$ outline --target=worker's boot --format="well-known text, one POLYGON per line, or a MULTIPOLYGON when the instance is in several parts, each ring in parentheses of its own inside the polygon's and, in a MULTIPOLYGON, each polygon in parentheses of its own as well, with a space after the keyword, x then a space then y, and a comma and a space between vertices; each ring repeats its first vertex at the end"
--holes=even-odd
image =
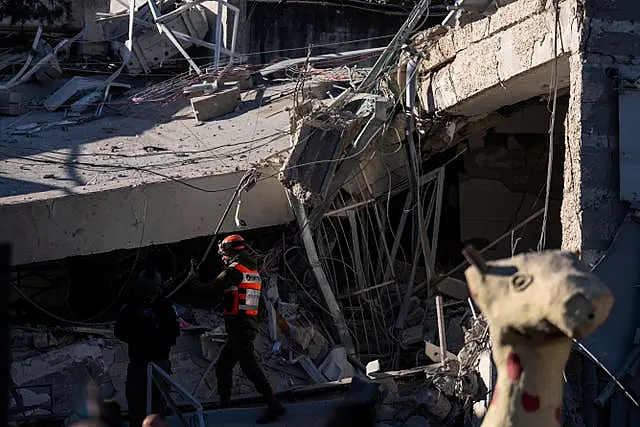
POLYGON ((263 413, 256 421, 257 424, 266 424, 272 422, 285 413, 285 409, 281 402, 276 399, 275 396, 271 396, 267 401, 267 407, 263 413))

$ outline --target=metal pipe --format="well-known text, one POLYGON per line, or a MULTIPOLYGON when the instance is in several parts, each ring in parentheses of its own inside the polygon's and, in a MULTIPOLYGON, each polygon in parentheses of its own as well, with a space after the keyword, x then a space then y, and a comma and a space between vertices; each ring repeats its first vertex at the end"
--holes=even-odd
POLYGON ((0 85, 0 89, 9 89, 26 81, 30 78, 43 66, 53 58, 57 55, 58 51, 67 45, 72 43, 76 41, 81 37, 84 32, 84 29, 81 31, 71 39, 65 39, 60 42, 52 51, 41 59, 20 78, 12 83, 11 85, 8 84, 0 85))
POLYGON ((187 391, 177 382, 168 374, 154 363, 150 363, 148 368, 154 370, 169 383, 185 398, 190 401, 191 405, 195 408, 199 423, 199 427, 205 427, 204 419, 203 414, 203 408, 199 401, 191 394, 187 391))
POLYGON ((161 381, 154 377, 152 377, 153 382, 158 389, 162 397, 166 402, 172 411, 176 416, 180 422, 183 427, 188 427, 188 423, 184 416, 178 408, 171 396, 169 392, 161 381))
POLYGON ((186 3, 172 11, 160 16, 157 18, 153 17, 156 23, 161 23, 174 18, 181 14, 189 9, 198 5, 207 0, 193 0, 187 3, 186 3))
POLYGON ((355 203, 351 205, 341 208, 333 210, 328 212, 324 215, 325 217, 330 216, 334 216, 347 211, 351 210, 374 203, 375 203, 376 200, 372 198, 364 201, 355 203))
POLYGON ((407 172, 410 184, 410 194, 415 207, 414 216, 414 227, 415 239, 414 258, 406 292, 403 298, 400 312, 397 318, 395 328, 402 329, 408 312, 411 300, 419 256, 421 252, 425 259, 425 269, 430 273, 430 267, 428 262, 429 256, 428 257, 429 250, 426 239, 423 221, 423 216, 421 204, 420 189, 416 159, 415 145, 413 139, 413 108, 415 97, 415 91, 409 88, 415 86, 415 76, 416 62, 413 58, 407 65, 406 114, 406 124, 405 133, 406 139, 404 145, 405 163, 409 172, 407 172))
MULTIPOLYGON (((152 382, 153 368, 154 364, 150 362, 147 366, 146 391, 146 416, 150 415, 152 410, 152 382)), ((133 1, 135 0, 130 0, 133 1)))
POLYGON ((32 50, 29 54, 25 62, 21 68, 9 81, 2 85, 2 87, 7 88, 13 87, 16 81, 20 80, 23 75, 27 70, 33 59, 42 34, 43 27, 40 24, 39 26, 32 44, 32 50))
POLYGON ((442 295, 437 295, 435 298, 438 328, 440 348, 441 360, 442 365, 444 365, 446 361, 447 350, 445 330, 443 308, 442 295))
POLYGON ((397 280, 392 280, 385 282, 369 287, 356 291, 347 295, 343 295, 338 297, 339 300, 347 299, 351 297, 359 295, 370 291, 391 285, 397 282, 395 281, 397 280))
POLYGON ((329 283, 318 256, 314 240, 309 227, 309 222, 304 207, 296 197, 288 189, 286 192, 289 202, 293 209, 299 225, 302 235, 304 248, 309 262, 316 277, 320 290, 322 296, 334 323, 335 331, 340 342, 347 349, 347 353, 353 355, 354 351, 353 341, 350 335, 342 312, 329 283))
MULTIPOLYGON (((481 254, 493 247, 500 242, 511 235, 515 231, 519 230, 538 217, 544 213, 544 207, 519 224, 508 231, 502 235, 485 247, 477 252, 481 254)), ((413 291, 417 292, 424 288, 427 285, 431 286, 435 286, 443 281, 447 278, 455 274, 464 267, 468 265, 466 260, 442 276, 437 280, 431 283, 427 282, 421 284, 413 291)))
MULTIPOLYGON (((161 25, 161 23, 157 22, 161 15, 156 3, 155 4, 155 0, 148 0, 147 3, 149 4, 149 8, 152 14, 155 23, 159 33, 161 34, 163 33, 163 29, 161 25)), ((132 0, 130 1, 134 1, 136 0, 132 0)))
POLYGON ((234 20, 232 34, 231 47, 230 52, 231 50, 230 59, 230 64, 234 63, 236 45, 237 41, 237 32, 239 24, 239 18, 240 12, 238 8, 235 8, 234 13, 234 20))
POLYGON ((199 75, 203 74, 202 73, 201 69, 198 67, 189 55, 180 44, 174 35, 172 31, 163 24, 161 23, 156 24, 161 28, 171 42, 182 55, 188 62, 195 72, 199 75))
POLYGON ((220 57, 220 50, 222 43, 222 5, 219 1, 217 7, 215 36, 215 40, 216 48, 214 54, 214 68, 217 73, 219 65, 220 57))

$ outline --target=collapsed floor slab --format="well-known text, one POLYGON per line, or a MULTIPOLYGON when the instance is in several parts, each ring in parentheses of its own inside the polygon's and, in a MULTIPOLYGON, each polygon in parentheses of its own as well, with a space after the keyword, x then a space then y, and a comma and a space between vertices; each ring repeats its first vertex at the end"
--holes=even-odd
POLYGON ((560 87, 568 87, 569 64, 566 56, 578 49, 577 15, 575 2, 571 0, 560 1, 558 13, 543 0, 528 0, 515 2, 500 8, 495 14, 464 26, 451 29, 437 27, 426 31, 413 38, 414 46, 421 59, 418 70, 420 86, 418 93, 422 105, 428 112, 443 111, 468 116, 475 116, 549 92, 551 69, 554 59, 558 56, 558 78, 560 87), (557 47, 554 51, 556 19, 558 23, 557 36, 557 47))
MULTIPOLYGON (((0 236, 14 245, 13 263, 17 265, 155 244, 179 241, 209 234, 215 227, 224 208, 245 171, 255 167, 261 175, 254 189, 245 197, 239 214, 250 229, 286 223, 293 219, 283 190, 276 178, 282 154, 288 147, 288 99, 280 96, 287 88, 269 89, 262 99, 276 95, 277 101, 256 109, 251 109, 253 100, 245 98, 238 111, 195 127, 193 117, 186 102, 137 106, 97 120, 90 118, 64 118, 63 113, 34 113, 27 118, 3 119, 0 155, 0 214, 3 219, 0 225, 0 236)), ((231 214, 221 229, 226 232, 238 229, 231 214)))

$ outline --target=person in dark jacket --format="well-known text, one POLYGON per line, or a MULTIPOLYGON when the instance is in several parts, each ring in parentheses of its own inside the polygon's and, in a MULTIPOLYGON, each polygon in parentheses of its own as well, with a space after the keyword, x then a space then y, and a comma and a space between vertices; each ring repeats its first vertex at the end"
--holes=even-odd
MULTIPOLYGON (((139 274, 132 298, 123 307, 117 319, 114 332, 116 338, 128 344, 128 351, 129 361, 126 382, 126 396, 129 414, 129 422, 131 426, 141 427, 146 416, 147 388, 147 365, 152 362, 171 375, 171 367, 169 356, 171 349, 176 343, 176 338, 180 335, 178 319, 172 304, 169 300, 159 295, 161 284, 161 277, 157 270, 156 259, 150 255, 145 269, 139 274)), ((163 413, 165 404, 162 400, 158 388, 154 385, 152 389, 152 413, 163 413)))
POLYGON ((219 253, 222 257, 225 267, 219 276, 210 284, 196 286, 196 292, 208 299, 222 296, 227 340, 220 352, 216 366, 217 383, 221 406, 228 407, 230 403, 232 384, 232 370, 238 362, 242 370, 258 391, 266 400, 267 408, 257 421, 258 424, 266 424, 274 420, 285 412, 283 405, 277 400, 269 383, 256 357, 253 344, 259 328, 258 314, 260 303, 261 281, 255 260, 249 255, 245 241, 238 235, 231 235, 222 240, 219 245, 219 253))

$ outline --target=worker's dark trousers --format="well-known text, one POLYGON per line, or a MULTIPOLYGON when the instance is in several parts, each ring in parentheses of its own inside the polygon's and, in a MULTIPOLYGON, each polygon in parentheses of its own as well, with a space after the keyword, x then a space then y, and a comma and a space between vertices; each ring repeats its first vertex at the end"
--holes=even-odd
POLYGON ((218 393, 222 402, 228 401, 231 397, 232 381, 232 372, 235 365, 239 363, 242 370, 246 376, 254 385, 257 391, 268 400, 273 397, 272 389, 255 355, 253 341, 255 338, 255 333, 249 333, 246 331, 241 336, 229 335, 220 352, 216 366, 216 375, 217 379, 218 393))
MULTIPOLYGON (((126 396, 128 407, 128 413, 129 425, 132 427, 141 427, 143 422, 147 415, 146 409, 147 401, 147 363, 137 362, 130 362, 128 365, 126 383, 126 396)), ((154 384, 152 388, 152 408, 151 413, 156 414, 164 414, 166 404, 162 398, 158 389, 154 384)), ((159 367, 169 374, 171 374, 171 365, 169 360, 168 359, 153 361, 159 367)))

